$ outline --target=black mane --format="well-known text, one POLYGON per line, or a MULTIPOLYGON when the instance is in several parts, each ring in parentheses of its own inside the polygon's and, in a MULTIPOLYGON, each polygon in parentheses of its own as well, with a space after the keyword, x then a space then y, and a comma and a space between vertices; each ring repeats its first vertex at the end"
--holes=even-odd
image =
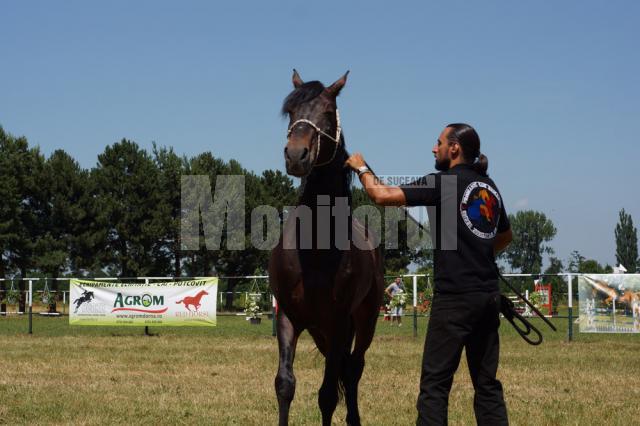
MULTIPOLYGON (((333 191, 339 188, 339 195, 348 197, 349 203, 351 206, 352 196, 352 185, 353 173, 351 168, 343 166, 350 154, 346 150, 345 138, 341 136, 339 147, 334 160, 331 164, 318 168, 303 179, 303 184, 300 189, 302 192, 307 191, 311 194, 318 194, 327 193, 327 186, 328 180, 326 174, 337 177, 340 184, 336 187, 332 187, 333 191)), ((315 195, 310 202, 315 203, 315 195)), ((301 198, 304 194, 299 193, 301 198)))
POLYGON ((321 94, 325 90, 325 86, 320 81, 311 81, 303 84, 299 87, 293 90, 284 100, 281 112, 284 117, 301 105, 312 100, 321 94))

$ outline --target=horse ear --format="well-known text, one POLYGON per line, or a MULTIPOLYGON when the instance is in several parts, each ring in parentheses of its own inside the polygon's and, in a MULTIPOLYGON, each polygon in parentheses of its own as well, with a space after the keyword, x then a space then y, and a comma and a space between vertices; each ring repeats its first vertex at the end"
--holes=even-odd
POLYGON ((344 86, 346 83, 349 72, 348 70, 344 75, 331 85, 326 90, 331 96, 336 97, 338 96, 341 90, 344 86))
POLYGON ((303 80, 301 78, 298 73, 295 69, 293 69, 293 73, 292 80, 294 87, 294 88, 298 88, 304 84, 303 80))

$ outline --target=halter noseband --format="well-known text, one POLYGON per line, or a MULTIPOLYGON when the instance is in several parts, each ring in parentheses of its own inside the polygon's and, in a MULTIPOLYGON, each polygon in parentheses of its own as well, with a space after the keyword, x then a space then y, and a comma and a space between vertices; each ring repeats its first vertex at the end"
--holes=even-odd
POLYGON ((338 109, 336 109, 336 136, 335 138, 325 132, 321 129, 313 122, 307 119, 299 119, 292 123, 288 129, 287 136, 288 140, 293 129, 296 125, 300 123, 304 123, 309 125, 314 128, 317 134, 317 153, 316 160, 320 158, 320 150, 321 148, 320 137, 323 136, 327 137, 335 143, 334 151, 331 157, 328 161, 319 164, 315 162, 312 167, 318 167, 326 165, 330 163, 334 160, 336 154, 340 143, 341 129, 340 118, 338 109))

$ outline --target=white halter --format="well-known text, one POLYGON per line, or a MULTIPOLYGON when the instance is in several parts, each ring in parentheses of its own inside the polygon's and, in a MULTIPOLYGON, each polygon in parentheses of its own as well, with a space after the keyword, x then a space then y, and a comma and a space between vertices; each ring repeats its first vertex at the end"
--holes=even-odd
POLYGON ((320 156, 320 147, 321 149, 320 139, 321 135, 323 135, 331 140, 335 143, 335 147, 331 158, 327 161, 320 164, 316 163, 311 167, 316 167, 323 166, 332 162, 334 159, 340 143, 341 130, 341 126, 339 112, 336 108, 336 134, 335 138, 328 134, 322 130, 313 122, 307 119, 301 119, 294 121, 288 129, 287 135, 287 139, 289 138, 292 131, 295 126, 300 123, 305 123, 309 125, 314 128, 317 133, 317 152, 316 161, 320 156))

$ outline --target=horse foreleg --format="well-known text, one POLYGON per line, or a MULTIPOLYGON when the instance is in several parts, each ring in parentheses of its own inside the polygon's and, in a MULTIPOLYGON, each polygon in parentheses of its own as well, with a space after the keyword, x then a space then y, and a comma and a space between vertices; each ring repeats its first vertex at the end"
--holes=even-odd
POLYGON ((290 405, 294 397, 296 381, 293 371, 293 364, 299 331, 296 331, 288 317, 280 310, 277 316, 277 335, 279 351, 279 366, 275 381, 275 388, 277 396, 279 409, 279 425, 284 426, 288 424, 288 418, 290 405))

